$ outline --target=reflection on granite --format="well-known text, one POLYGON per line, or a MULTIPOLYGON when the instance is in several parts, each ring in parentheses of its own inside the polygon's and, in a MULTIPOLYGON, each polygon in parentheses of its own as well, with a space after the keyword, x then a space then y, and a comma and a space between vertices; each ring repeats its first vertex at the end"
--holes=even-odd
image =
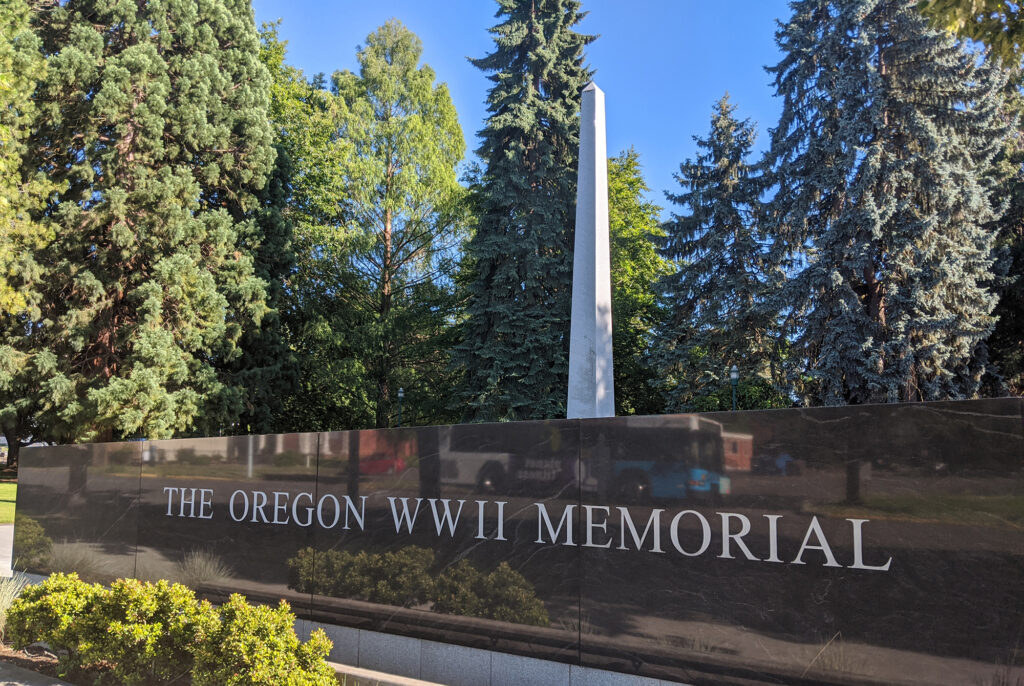
POLYGON ((143 443, 135 442, 25 448, 23 452, 19 472, 13 557, 14 568, 37 573, 76 571, 87 580, 105 582, 134 573, 140 468, 143 443))
POLYGON ((1016 651, 1024 602, 1024 448, 1020 400, 992 401, 728 413, 690 417, 637 418, 635 430, 628 428, 631 418, 582 422, 583 470, 613 472, 615 488, 585 490, 583 503, 611 507, 606 539, 614 544, 604 549, 582 547, 582 660, 585 665, 691 681, 772 677, 787 683, 998 683, 999 674, 1022 676, 1016 651), (705 473, 693 459, 705 435, 721 435, 721 454, 703 453, 705 473), (660 552, 654 552, 655 526, 639 546, 635 536, 659 509, 660 552), (717 472, 720 489, 707 494, 717 472), (673 442, 677 458, 666 457, 673 442), (646 496, 641 508, 636 493, 646 496))
POLYGON ((1024 679, 1019 643, 1024 613, 1024 418, 1019 398, 981 401, 434 427, 43 448, 25 452, 19 491, 19 557, 35 570, 54 568, 52 558, 95 557, 106 574, 182 579, 215 600, 238 590, 263 603, 287 598, 299 614, 315 620, 691 683, 898 684, 1011 684, 1024 679))

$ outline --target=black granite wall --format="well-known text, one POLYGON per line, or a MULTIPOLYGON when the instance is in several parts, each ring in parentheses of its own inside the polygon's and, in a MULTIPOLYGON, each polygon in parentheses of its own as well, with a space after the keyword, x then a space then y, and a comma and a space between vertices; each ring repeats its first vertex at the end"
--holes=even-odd
POLYGON ((237 591, 260 603, 286 598, 300 617, 697 684, 969 684, 983 686, 1024 682, 1024 400, 999 400, 455 426, 26 448, 19 476, 15 565, 36 572, 72 569, 99 582, 122 576, 182 580, 215 600, 237 591))

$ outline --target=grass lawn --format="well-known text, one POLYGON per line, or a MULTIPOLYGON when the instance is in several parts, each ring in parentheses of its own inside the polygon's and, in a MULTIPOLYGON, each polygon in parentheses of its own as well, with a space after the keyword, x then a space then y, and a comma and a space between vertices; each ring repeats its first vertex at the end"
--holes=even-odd
POLYGON ((13 482, 0 483, 0 524, 14 523, 17 484, 13 482))
POLYGON ((936 522, 973 525, 1004 526, 1015 529, 1024 528, 1024 495, 996 495, 990 496, 968 495, 881 495, 865 497, 863 506, 830 505, 817 508, 826 514, 839 517, 874 517, 900 520, 936 522))

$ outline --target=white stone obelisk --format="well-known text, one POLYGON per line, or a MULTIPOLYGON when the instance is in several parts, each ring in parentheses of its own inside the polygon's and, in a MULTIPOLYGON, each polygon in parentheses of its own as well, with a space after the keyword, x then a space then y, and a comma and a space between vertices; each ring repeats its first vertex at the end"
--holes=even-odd
POLYGON ((582 92, 573 274, 567 418, 614 417, 614 395, 612 341, 612 310, 610 270, 607 166, 604 93, 592 81, 582 92))

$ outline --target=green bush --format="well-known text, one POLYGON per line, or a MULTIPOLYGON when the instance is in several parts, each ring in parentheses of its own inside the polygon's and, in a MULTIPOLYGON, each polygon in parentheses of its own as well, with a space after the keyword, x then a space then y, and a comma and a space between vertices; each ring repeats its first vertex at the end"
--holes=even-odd
POLYGON ((15 564, 19 569, 34 570, 44 570, 50 562, 52 551, 53 541, 46 535, 42 526, 33 518, 20 514, 16 517, 14 537, 14 554, 16 555, 15 564))
POLYGON ((51 576, 41 584, 26 587, 18 599, 13 602, 7 616, 6 638, 18 649, 39 641, 47 643, 59 655, 58 672, 64 675, 78 671, 82 665, 81 653, 88 649, 91 643, 84 630, 85 618, 94 615, 103 589, 98 584, 88 584, 80 580, 76 574, 66 574, 58 573, 51 576))
POLYGON ((85 638, 81 652, 82 665, 109 663, 109 675, 119 684, 146 684, 170 682, 188 673, 199 633, 215 621, 215 612, 209 602, 197 600, 193 592, 185 586, 161 581, 154 584, 133 579, 121 579, 112 583, 111 588, 102 593, 94 613, 84 619, 82 628, 85 638))
POLYGON ((309 642, 301 645, 293 630, 294 616, 285 600, 276 608, 249 605, 241 595, 233 594, 227 603, 221 606, 218 620, 204 629, 196 652, 192 686, 336 686, 335 672, 324 660, 332 645, 322 630, 314 631, 309 642))
POLYGON ((311 686, 335 685, 334 672, 324 660, 332 645, 323 632, 315 632, 308 644, 301 644, 292 629, 294 618, 285 602, 275 609, 249 606, 241 595, 233 595, 227 604, 215 610, 207 601, 198 601, 191 589, 164 581, 154 584, 131 579, 115 581, 109 589, 81 581, 76 575, 55 574, 38 586, 28 586, 8 612, 8 638, 18 649, 38 641, 47 642, 60 657, 57 670, 62 677, 75 677, 79 683, 108 683, 129 686, 180 683, 189 672, 194 685, 311 686))
POLYGON ((365 600, 370 602, 408 607, 428 602, 432 591, 433 582, 429 570, 433 563, 433 553, 425 548, 412 546, 393 552, 377 553, 338 551, 314 551, 311 547, 300 550, 296 557, 289 560, 289 586, 301 592, 365 600))
POLYGON ((408 607, 430 603, 434 612, 486 618, 537 626, 549 626, 549 618, 545 607, 528 580, 504 562, 490 573, 483 573, 465 558, 435 577, 431 572, 435 561, 432 551, 421 547, 410 546, 400 550, 382 553, 303 549, 289 561, 289 586, 299 592, 363 600, 376 603, 408 607))

